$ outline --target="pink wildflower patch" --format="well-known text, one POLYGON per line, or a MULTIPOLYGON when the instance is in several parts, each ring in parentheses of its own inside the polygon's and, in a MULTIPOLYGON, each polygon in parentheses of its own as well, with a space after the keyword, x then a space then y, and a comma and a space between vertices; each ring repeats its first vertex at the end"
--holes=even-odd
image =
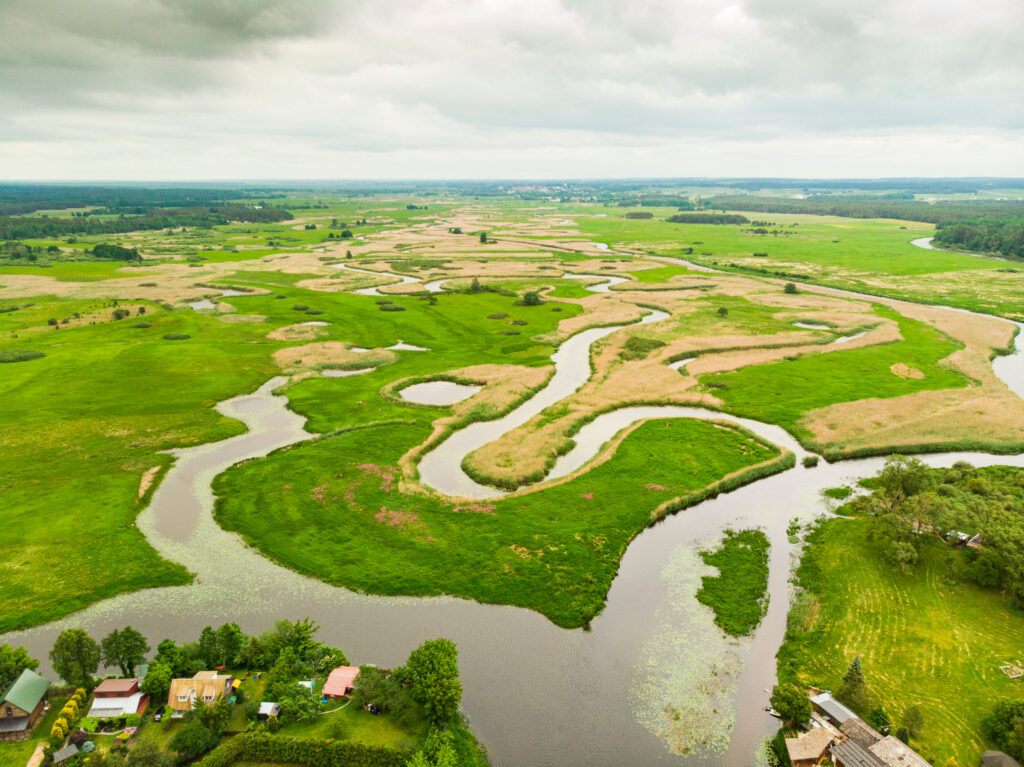
POLYGON ((378 521, 386 525, 397 529, 404 534, 408 534, 412 530, 422 527, 419 517, 416 513, 393 510, 390 510, 383 506, 380 511, 373 517, 378 521))
POLYGON ((322 505, 325 505, 325 494, 329 487, 326 483, 310 490, 310 494, 312 499, 320 501, 322 505))
POLYGON ((453 508, 453 512, 486 514, 494 516, 494 512, 495 506, 492 504, 465 504, 463 505, 456 506, 453 508))
POLYGON ((646 484, 645 489, 652 491, 662 491, 667 489, 661 485, 653 484, 646 484))
POLYGON ((583 494, 582 493, 580 497, 586 500, 593 500, 593 493, 591 492, 587 492, 589 493, 583 494))

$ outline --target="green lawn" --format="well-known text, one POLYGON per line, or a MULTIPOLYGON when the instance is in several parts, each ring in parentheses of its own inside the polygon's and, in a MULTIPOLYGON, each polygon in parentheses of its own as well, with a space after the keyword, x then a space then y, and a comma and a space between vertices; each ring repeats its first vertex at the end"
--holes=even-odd
MULTIPOLYGON (((398 477, 397 458, 430 433, 427 423, 392 423, 339 434, 273 454, 266 459, 230 469, 216 480, 218 523, 238 532, 269 557, 289 567, 339 585, 381 594, 425 595, 447 593, 499 604, 514 604, 538 610, 560 626, 583 625, 599 613, 621 557, 630 540, 650 522, 652 510, 668 500, 700 490, 728 474, 773 458, 779 452, 744 433, 705 422, 680 419, 648 422, 623 442, 614 459, 567 483, 520 497, 459 505, 432 496, 400 495, 385 476, 398 477), (282 527, 295 531, 293 535, 280 536, 282 527)), ((397 413, 385 412, 379 418, 397 420, 397 413)), ((423 410, 405 409, 409 419, 423 410)), ((336 397, 340 403, 355 397, 336 397)))
MULTIPOLYGON (((348 702, 342 710, 324 714, 311 720, 288 723, 280 730, 281 734, 302 739, 344 739, 371 746, 415 747, 426 734, 427 724, 422 722, 419 727, 408 728, 401 725, 392 717, 386 714, 374 715, 348 702)), ((337 700, 328 710, 345 703, 337 700)))
POLYGON ((810 608, 791 613, 787 640, 779 654, 779 676, 834 690, 853 657, 860 654, 870 690, 897 724, 906 705, 918 705, 925 719, 922 737, 911 744, 935 765, 943 765, 951 755, 962 765, 975 765, 986 745, 979 724, 998 700, 1024 698, 1024 686, 1000 673, 999 665, 1019 659, 1024 641, 1024 615, 996 591, 946 579, 945 546, 936 540, 925 543, 918 571, 903 574, 880 559, 864 538, 865 520, 832 520, 812 534, 799 571, 801 584, 815 596, 810 608))

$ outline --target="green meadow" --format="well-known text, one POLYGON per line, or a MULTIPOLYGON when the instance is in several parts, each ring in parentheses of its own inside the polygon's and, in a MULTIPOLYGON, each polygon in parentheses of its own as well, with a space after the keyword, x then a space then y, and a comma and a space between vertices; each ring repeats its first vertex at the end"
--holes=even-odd
POLYGON ((1024 614, 997 590, 981 588, 969 582, 949 579, 945 544, 931 538, 922 549, 917 571, 903 573, 882 560, 865 537, 866 519, 825 521, 810 537, 798 572, 800 584, 812 595, 799 601, 790 614, 786 640, 779 652, 779 677, 835 690, 853 657, 860 654, 870 693, 897 725, 906 706, 917 705, 925 718, 921 735, 910 744, 933 764, 943 765, 951 755, 962 765, 974 765, 987 746, 980 723, 999 700, 1020 700, 1022 684, 1003 675, 998 666, 1018 660, 1024 639, 1024 614))
MULTIPOLYGON (((537 610, 562 627, 583 626, 600 612, 621 556, 630 541, 651 522, 653 509, 675 498, 700 491, 726 475, 778 457, 779 451, 742 431, 684 419, 647 422, 632 433, 618 449, 615 458, 572 480, 520 496, 465 503, 423 495, 401 495, 397 489, 399 456, 429 436, 430 428, 421 410, 408 409, 407 418, 361 429, 343 431, 272 454, 266 460, 240 465, 219 476, 213 485, 217 494, 216 519, 225 529, 234 530, 272 559, 288 567, 339 585, 384 595, 455 595, 498 604, 512 604, 537 610), (295 535, 280 536, 281 528, 295 530, 295 535)), ((354 379, 341 379, 340 393, 354 379)))

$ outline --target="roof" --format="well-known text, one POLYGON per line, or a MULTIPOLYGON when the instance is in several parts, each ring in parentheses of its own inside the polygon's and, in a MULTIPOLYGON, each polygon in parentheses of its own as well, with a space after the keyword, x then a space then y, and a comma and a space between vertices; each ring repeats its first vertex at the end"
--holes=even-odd
POLYGON ((808 732, 802 733, 796 738, 786 738, 784 742, 791 762, 811 759, 816 761, 823 755, 834 738, 832 734, 823 728, 815 728, 808 732))
POLYGON ((276 714, 279 708, 278 704, 274 702, 261 702, 258 711, 259 715, 271 716, 276 714))
POLYGON ((174 711, 184 711, 191 710, 193 699, 217 698, 223 693, 232 677, 228 675, 219 675, 213 671, 200 671, 191 679, 172 679, 168 697, 168 704, 174 711), (178 697, 186 697, 186 701, 179 701, 178 697))
POLYGON ((1015 759, 1004 753, 999 751, 990 750, 983 753, 981 758, 984 767, 1021 767, 1019 763, 1015 759))
POLYGON ((855 713, 838 701, 833 698, 829 692, 824 692, 811 698, 812 703, 830 717, 836 721, 841 725, 848 720, 856 717, 855 713))
POLYGON ((833 760, 840 760, 844 767, 884 767, 884 763, 875 755, 854 740, 850 739, 836 744, 832 749, 833 760))
POLYGON ((140 681, 138 678, 124 679, 105 679, 94 689, 94 694, 114 694, 122 696, 129 694, 139 685, 140 681))
POLYGON ((931 767, 929 763, 908 746, 898 739, 892 736, 887 736, 869 748, 870 751, 890 767, 931 767))
POLYGON ((29 729, 29 716, 22 717, 0 718, 0 733, 13 732, 18 732, 29 729))
POLYGON ((9 703, 30 714, 43 698, 50 686, 50 682, 40 675, 29 669, 24 669, 18 679, 11 685, 0 699, 0 703, 9 703))
POLYGON ((884 736, 859 717, 854 717, 843 723, 841 727, 842 732, 849 738, 853 740, 866 749, 878 742, 882 740, 884 736))
POLYGON ((332 695, 339 696, 346 694, 348 688, 353 687, 355 679, 359 674, 359 668, 350 666, 342 666, 332 670, 322 689, 322 694, 326 696, 332 695))
POLYGON ((128 696, 101 698, 95 698, 87 716, 95 718, 112 718, 137 713, 142 699, 146 695, 140 691, 128 696))
POLYGON ((54 753, 52 758, 54 763, 58 763, 79 754, 79 748, 72 744, 61 749, 54 753))

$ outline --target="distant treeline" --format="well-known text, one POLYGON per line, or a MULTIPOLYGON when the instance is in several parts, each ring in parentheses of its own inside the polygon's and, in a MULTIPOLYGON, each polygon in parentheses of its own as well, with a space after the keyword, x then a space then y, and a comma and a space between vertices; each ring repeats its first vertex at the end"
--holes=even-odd
POLYGON ((97 235, 185 227, 196 227, 207 228, 236 221, 268 223, 292 219, 292 213, 278 206, 253 206, 242 204, 230 203, 216 206, 151 209, 139 215, 121 216, 114 218, 80 217, 18 216, 0 216, 0 239, 10 240, 61 237, 72 235, 97 235))
POLYGON ((844 196, 811 197, 806 199, 796 199, 747 195, 713 197, 709 201, 710 206, 717 209, 780 213, 828 215, 862 218, 893 218, 937 224, 958 220, 990 216, 1024 216, 1024 202, 1010 201, 955 201, 931 203, 913 200, 871 197, 858 195, 844 196))
POLYGON ((672 216, 665 220, 674 223, 709 224, 745 224, 750 223, 749 219, 744 216, 736 214, 714 213, 696 213, 681 213, 672 216))
POLYGON ((283 197, 283 192, 240 188, 232 189, 216 188, 114 186, 43 185, 0 185, 0 216, 22 215, 40 210, 65 210, 71 208, 100 207, 108 213, 139 213, 156 208, 200 207, 227 203, 234 200, 255 198, 261 200, 283 197))
POLYGON ((935 244, 941 247, 991 253, 1017 258, 1024 258, 1024 215, 1014 217, 988 217, 964 220, 941 224, 934 238, 935 244))

